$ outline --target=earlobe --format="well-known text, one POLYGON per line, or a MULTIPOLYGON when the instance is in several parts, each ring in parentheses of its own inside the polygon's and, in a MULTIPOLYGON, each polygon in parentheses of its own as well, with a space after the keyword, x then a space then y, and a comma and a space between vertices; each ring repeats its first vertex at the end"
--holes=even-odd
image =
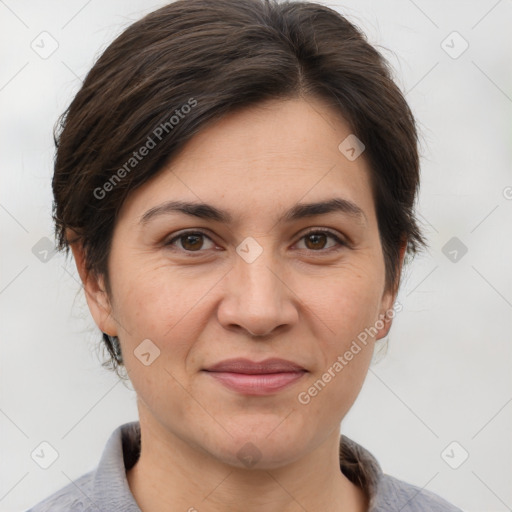
POLYGON ((85 294, 89 309, 97 326, 101 331, 113 336, 117 336, 117 325, 112 315, 112 309, 104 283, 103 275, 98 276, 92 272, 87 270, 85 252, 80 242, 76 242, 70 245, 85 294))
POLYGON ((383 308, 380 313, 375 325, 378 331, 376 337, 376 341, 387 336, 391 327, 392 321, 394 314, 393 304, 395 296, 389 293, 386 298, 387 299, 383 299, 383 308))
POLYGON ((398 286, 407 245, 407 241, 404 241, 400 247, 399 258, 397 273, 397 286, 392 290, 386 290, 383 295, 382 300, 382 307, 376 322, 376 328, 379 330, 376 336, 376 340, 386 337, 390 330, 394 316, 397 314, 394 306, 397 293, 398 293, 398 286))

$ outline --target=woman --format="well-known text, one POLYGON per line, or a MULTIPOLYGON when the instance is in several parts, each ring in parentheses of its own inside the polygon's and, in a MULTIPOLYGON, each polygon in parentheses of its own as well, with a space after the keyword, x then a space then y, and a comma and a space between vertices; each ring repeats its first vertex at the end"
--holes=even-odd
POLYGON ((458 510, 436 495, 384 474, 371 453, 340 433, 340 425, 361 389, 377 340, 384 338, 391 327, 403 260, 425 244, 412 210, 420 177, 415 122, 408 105, 391 78, 386 62, 351 23, 330 8, 311 3, 277 3, 260 0, 179 0, 152 13, 131 26, 112 43, 91 70, 61 122, 53 183, 56 231, 60 249, 72 250, 93 318, 101 331, 115 371, 125 371, 137 394, 139 421, 121 425, 111 436, 97 468, 43 501, 30 510, 173 511, 438 511, 458 510))

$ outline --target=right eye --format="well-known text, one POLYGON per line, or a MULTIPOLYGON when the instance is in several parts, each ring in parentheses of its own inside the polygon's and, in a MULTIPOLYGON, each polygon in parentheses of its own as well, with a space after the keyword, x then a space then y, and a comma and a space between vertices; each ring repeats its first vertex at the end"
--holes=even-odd
POLYGON ((168 246, 174 246, 177 241, 181 247, 177 248, 188 253, 195 252, 203 252, 201 249, 204 243, 203 239, 205 238, 209 240, 213 245, 213 241, 204 233, 200 231, 193 231, 189 230, 189 231, 182 232, 172 238, 163 245, 168 246))

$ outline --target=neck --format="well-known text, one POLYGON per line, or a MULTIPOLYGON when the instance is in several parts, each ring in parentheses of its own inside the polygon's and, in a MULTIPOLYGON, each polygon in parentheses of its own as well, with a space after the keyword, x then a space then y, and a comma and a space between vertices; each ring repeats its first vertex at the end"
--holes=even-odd
POLYGON ((316 449, 305 457, 286 466, 270 470, 238 468, 223 463, 198 448, 191 446, 159 425, 144 421, 141 416, 141 452, 138 461, 127 473, 128 484, 142 512, 223 512, 231 510, 278 512, 303 512, 307 510, 322 510, 326 512, 365 512, 368 508, 368 499, 363 491, 344 476, 339 466, 339 432, 335 431, 316 449))

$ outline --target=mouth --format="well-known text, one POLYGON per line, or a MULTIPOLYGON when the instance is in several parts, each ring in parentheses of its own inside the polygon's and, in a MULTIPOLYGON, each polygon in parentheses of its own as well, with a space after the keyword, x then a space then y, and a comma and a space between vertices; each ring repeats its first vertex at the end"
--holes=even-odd
POLYGON ((238 358, 226 360, 209 367, 203 370, 205 372, 219 383, 235 392, 248 395, 266 395, 275 393, 288 387, 303 377, 308 371, 298 364, 290 361, 274 358, 258 362, 247 359, 238 358))

